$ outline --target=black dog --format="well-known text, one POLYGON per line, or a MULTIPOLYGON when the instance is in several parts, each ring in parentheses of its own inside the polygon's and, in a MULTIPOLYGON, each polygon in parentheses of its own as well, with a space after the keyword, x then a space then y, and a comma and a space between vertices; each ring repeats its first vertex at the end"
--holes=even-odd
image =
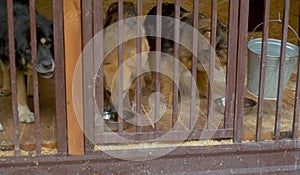
MULTIPOLYGON (((36 47, 37 49, 36 62, 32 65, 31 53, 30 26, 29 8, 27 3, 24 3, 19 0, 14 0, 13 8, 14 18, 15 52, 17 79, 17 89, 18 111, 19 122, 24 122, 29 123, 34 122, 34 114, 29 109, 27 105, 27 95, 25 83, 25 75, 27 75, 28 80, 31 79, 32 70, 34 67, 38 74, 45 78, 49 78, 53 75, 55 66, 53 56, 52 39, 53 35, 52 30, 52 22, 37 13, 36 14, 36 28, 37 38, 36 47)), ((9 58, 8 33, 7 8, 6 0, 0 0, 0 64, 3 74, 3 82, 2 87, 0 90, 0 96, 6 96, 10 94, 9 58)), ((28 85, 33 85, 29 81, 28 85)), ((31 89, 27 86, 27 90, 31 89)))
MULTIPOLYGON (((162 6, 162 17, 163 15, 162 21, 161 36, 162 34, 163 38, 161 38, 162 48, 162 52, 168 53, 173 52, 174 42, 174 20, 171 20, 171 18, 175 18, 175 4, 171 3, 163 3, 162 6), (172 40, 170 40, 166 38, 170 38, 172 40)), ((147 14, 144 24, 146 32, 147 37, 151 51, 159 51, 155 48, 156 46, 156 20, 155 16, 157 15, 157 6, 154 6, 147 14)), ((181 18, 183 14, 189 12, 180 6, 180 18, 181 18)))

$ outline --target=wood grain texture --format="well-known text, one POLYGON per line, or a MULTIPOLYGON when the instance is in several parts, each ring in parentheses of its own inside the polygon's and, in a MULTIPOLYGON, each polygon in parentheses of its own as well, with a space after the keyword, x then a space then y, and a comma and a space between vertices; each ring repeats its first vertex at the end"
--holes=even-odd
MULTIPOLYGON (((81 37, 82 39, 81 32, 81 9, 80 0, 64 0, 64 17, 65 47, 66 69, 66 94, 67 106, 68 140, 68 153, 72 155, 84 155, 84 136, 81 127, 82 125, 82 108, 78 110, 81 112, 75 114, 73 105, 72 90, 72 84, 74 72, 75 67, 82 50, 81 37)), ((76 79, 80 82, 83 80, 80 74, 76 79)), ((78 94, 78 97, 82 97, 82 94, 78 94)), ((80 85, 77 87, 81 87, 80 85)))

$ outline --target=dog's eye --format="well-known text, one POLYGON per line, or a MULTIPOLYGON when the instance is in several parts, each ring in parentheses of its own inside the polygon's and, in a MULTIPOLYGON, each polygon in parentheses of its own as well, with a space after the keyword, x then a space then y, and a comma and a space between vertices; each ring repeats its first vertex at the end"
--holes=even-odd
POLYGON ((51 49, 52 45, 52 43, 51 39, 46 39, 45 37, 41 37, 43 38, 40 38, 40 43, 45 47, 48 49, 51 49))
POLYGON ((44 43, 46 44, 44 45, 47 49, 51 49, 52 45, 52 43, 50 42, 46 42, 48 43, 44 43))

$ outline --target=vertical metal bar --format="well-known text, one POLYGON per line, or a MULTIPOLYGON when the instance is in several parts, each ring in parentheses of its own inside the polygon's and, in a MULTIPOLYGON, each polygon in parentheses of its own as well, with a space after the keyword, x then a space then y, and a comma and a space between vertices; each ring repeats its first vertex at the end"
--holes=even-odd
POLYGON ((214 126, 210 126, 210 120, 212 116, 213 104, 213 95, 214 83, 213 85, 214 77, 215 59, 216 38, 217 22, 217 0, 213 0, 212 2, 211 11, 211 35, 210 42, 211 46, 210 51, 209 73, 209 77, 208 104, 208 126, 207 124, 208 129, 214 126))
MULTIPOLYGON (((161 37, 156 37, 156 43, 155 66, 155 71, 156 69, 155 75, 156 73, 155 80, 155 90, 156 92, 160 92, 160 76, 159 71, 160 73, 160 63, 162 47, 161 44, 161 37)), ((156 36, 161 36, 162 34, 162 0, 157 0, 157 7, 156 26, 156 36)), ((160 113, 160 93, 156 93, 155 98, 155 117, 154 115, 155 120, 154 121, 157 121, 158 121, 160 113)), ((159 130, 159 125, 155 122, 155 124, 154 122, 155 132, 158 132, 159 130)))
POLYGON ((280 138, 280 128, 281 110, 282 106, 283 86, 283 82, 285 66, 286 52, 286 47, 288 28, 289 13, 290 5, 290 0, 285 0, 284 9, 284 16, 282 29, 282 33, 281 50, 280 55, 279 74, 278 84, 277 99, 276 111, 275 122, 275 131, 274 129, 275 136, 275 140, 279 140, 280 138))
MULTIPOLYGON (((123 70, 122 66, 123 60, 123 23, 123 0, 119 0, 118 3, 118 40, 118 65, 119 69, 118 76, 118 114, 121 116, 123 116, 123 70)), ((120 132, 124 131, 123 130, 123 122, 122 117, 119 117, 118 120, 119 125, 118 130, 120 132)))
MULTIPOLYGON (((300 51, 298 55, 298 59, 297 76, 296 90, 295 99, 294 113, 293 120, 293 128, 292 133, 293 131, 293 136, 292 136, 294 140, 296 140, 298 135, 298 128, 299 114, 300 98, 300 61, 299 63, 300 57, 300 51)), ((299 17, 299 22, 298 24, 299 26, 298 33, 300 36, 300 19, 299 17)), ((300 42, 298 39, 298 44, 300 48, 300 42)), ((299 9, 299 15, 300 17, 300 7, 299 9)))
MULTIPOLYGON (((39 103, 39 99, 38 80, 37 73, 35 69, 33 67, 32 71, 33 85, 34 95, 33 93, 34 105, 35 127, 36 143, 36 149, 37 155, 40 155, 41 153, 41 145, 40 126, 40 118, 39 103)), ((30 22, 30 28, 31 48, 31 52, 32 64, 34 65, 36 64, 37 48, 36 26, 36 22, 35 5, 35 0, 30 0, 29 2, 30 22)))
POLYGON ((180 0, 176 0, 175 3, 175 15, 174 34, 174 58, 175 56, 173 71, 174 72, 173 77, 173 97, 172 116, 172 124, 174 130, 174 126, 177 121, 178 115, 178 92, 179 78, 178 72, 179 66, 179 50, 180 32, 180 0))
MULTIPOLYGON (((83 127, 85 135, 85 149, 86 153, 93 151, 93 146, 92 142, 94 141, 94 117, 95 115, 94 110, 93 89, 93 85, 94 69, 93 71, 94 65, 94 60, 90 58, 94 58, 93 51, 93 47, 89 47, 84 49, 86 54, 82 53, 83 86, 83 127)), ((82 42, 84 47, 89 43, 93 36, 93 25, 92 0, 86 0, 82 2, 82 26, 83 37, 82 42)))
MULTIPOLYGON (((136 82, 137 83, 136 90, 136 111, 139 115, 141 113, 142 87, 141 77, 139 76, 138 76, 136 82)), ((142 25, 143 27, 142 18, 142 0, 137 0, 137 16, 138 36, 141 36, 142 32, 142 25)), ((141 62, 142 56, 141 58, 142 46, 142 42, 141 37, 138 37, 137 40, 136 44, 137 50, 137 75, 139 75, 141 72, 141 62)), ((137 119, 137 124, 136 128, 137 132, 141 132, 140 121, 141 123, 141 119, 140 117, 136 117, 137 119)))
POLYGON ((225 128, 233 128, 234 118, 235 103, 236 75, 237 55, 237 51, 238 45, 237 46, 238 37, 237 32, 238 34, 238 27, 239 5, 239 1, 235 0, 230 0, 229 3, 230 4, 229 8, 229 22, 228 43, 228 47, 226 73, 226 97, 225 116, 225 120, 224 124, 225 128))
POLYGON ((64 39, 63 41, 64 36, 63 19, 64 19, 63 12, 63 1, 59 0, 53 0, 53 26, 54 52, 54 56, 56 64, 55 73, 55 77, 56 110, 56 121, 57 145, 58 153, 65 154, 67 153, 67 131, 66 110, 66 91, 65 86, 66 88, 65 75, 65 64, 64 43, 64 39))
MULTIPOLYGON (((93 34, 94 36, 100 32, 103 28, 103 22, 104 24, 103 15, 103 0, 99 0, 97 1, 93 1, 93 34)), ((102 48, 97 47, 99 46, 94 46, 98 49, 104 49, 102 48)), ((95 53, 99 53, 99 50, 95 52, 95 53)), ((97 68, 96 66, 95 68, 97 68)))
POLYGON ((264 100, 264 95, 265 79, 266 69, 265 64, 266 66, 267 45, 268 33, 269 28, 269 24, 268 19, 269 21, 270 5, 270 0, 265 0, 264 18, 263 35, 262 51, 261 55, 260 72, 260 77, 259 88, 260 86, 258 97, 258 103, 257 116, 256 135, 256 140, 258 143, 261 139, 262 123, 263 112, 264 100))
MULTIPOLYGON (((189 129, 192 130, 194 126, 193 121, 195 121, 196 115, 195 111, 196 101, 196 93, 197 87, 195 83, 192 83, 191 92, 191 97, 190 116, 190 124, 189 129)), ((193 27, 197 29, 199 25, 199 2, 198 0, 194 0, 193 5, 193 27)), ((198 61, 197 60, 197 55, 193 54, 192 55, 192 81, 197 81, 197 71, 196 66, 198 61)), ((192 48, 193 53, 198 53, 198 32, 197 30, 193 30, 193 43, 192 48)))
POLYGON ((234 142, 239 144, 242 140, 242 131, 243 121, 244 99, 244 93, 245 71, 246 59, 247 55, 246 53, 247 51, 247 44, 248 22, 249 4, 249 0, 240 0, 239 17, 239 30, 238 38, 239 36, 238 43, 237 64, 237 72, 236 76, 237 80, 236 87, 236 98, 235 113, 234 134, 234 142))
POLYGON ((20 156, 20 151, 19 132, 19 125, 17 103, 17 97, 16 78, 16 71, 15 56, 14 29, 14 25, 13 6, 13 0, 7 0, 7 13, 8 29, 9 49, 10 70, 11 85, 12 97, 12 105, 13 115, 14 135, 14 151, 16 156, 20 156))
MULTIPOLYGON (((94 57, 97 59, 103 59, 104 55, 103 46, 103 32, 99 32, 104 29, 103 28, 104 24, 103 15, 104 11, 103 10, 103 0, 96 0, 98 1, 93 1, 93 34, 96 38, 93 40, 94 44, 93 43, 94 49, 94 57)), ((95 89, 96 99, 98 110, 100 116, 103 116, 104 106, 104 85, 103 87, 104 82, 103 65, 101 64, 99 69, 98 65, 99 66, 98 64, 94 64, 94 74, 97 75, 95 81, 99 84, 95 85, 95 89)), ((104 128, 103 125, 101 125, 101 130, 102 132, 104 128)))

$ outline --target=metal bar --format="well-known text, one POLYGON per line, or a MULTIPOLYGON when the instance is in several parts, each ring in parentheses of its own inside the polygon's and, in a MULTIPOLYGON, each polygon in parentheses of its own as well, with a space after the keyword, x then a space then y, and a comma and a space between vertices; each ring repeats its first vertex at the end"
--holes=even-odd
MULTIPOLYGON (((96 109, 100 115, 101 116, 95 116, 94 124, 96 121, 96 117, 101 117, 103 116, 104 106, 104 85, 103 87, 104 81, 103 66, 101 63, 100 66, 95 62, 100 59, 101 59, 100 64, 104 58, 103 41, 103 32, 101 32, 103 29, 104 24, 103 13, 104 13, 103 8, 103 0, 96 0, 98 1, 93 1, 93 36, 95 37, 93 41, 94 53, 94 58, 97 59, 97 60, 94 60, 94 73, 96 76, 94 89, 95 87, 95 100, 98 104, 95 104, 96 109)), ((104 130, 103 122, 100 126, 100 131, 103 132, 104 130)), ((97 120, 99 121, 103 121, 104 120, 97 120)))
MULTIPOLYGON (((197 55, 193 54, 192 55, 192 77, 191 81, 195 81, 195 83, 192 83, 191 89, 190 116, 190 124, 189 129, 192 130, 193 130, 194 125, 193 121, 195 121, 196 117, 195 107, 196 105, 196 96, 197 84, 196 86, 197 78, 197 72, 196 65, 198 64, 197 55)), ((194 0, 193 5, 193 27, 197 29, 199 25, 199 4, 198 0, 194 0)), ((193 41, 192 49, 193 53, 198 53, 198 32, 197 30, 193 30, 193 41)))
POLYGON ((268 32, 269 28, 269 24, 268 19, 269 21, 270 5, 270 0, 265 0, 264 18, 263 35, 262 51, 261 55, 260 72, 259 92, 258 97, 258 104, 257 115, 256 134, 256 142, 258 142, 261 140, 262 122, 263 113, 264 101, 264 89, 265 85, 266 65, 267 46, 268 32))
POLYGON ((93 10, 92 12, 93 6, 93 0, 86 0, 81 2, 82 4, 82 36, 83 48, 87 51, 82 54, 82 58, 83 90, 83 130, 85 134, 85 152, 93 152, 93 146, 92 142, 94 141, 94 115, 95 117, 94 109, 93 90, 94 64, 94 60, 90 58, 94 58, 93 52, 93 47, 84 47, 89 43, 93 36, 93 10))
POLYGON ((13 115, 14 135, 14 148, 15 156, 19 156, 20 154, 20 150, 19 131, 19 125, 17 103, 17 96, 16 77, 16 71, 15 56, 14 29, 14 25, 13 6, 13 0, 7 0, 7 12, 8 30, 9 50, 10 70, 11 85, 12 97, 12 109, 13 115))
POLYGON ((213 96, 214 82, 214 75, 215 61, 216 51, 215 53, 216 45, 216 41, 217 23, 217 0, 213 0, 212 2, 211 9, 211 26, 210 45, 210 55, 209 70, 208 75, 209 73, 209 80, 208 99, 208 114, 207 118, 208 118, 207 124, 207 128, 209 129, 215 127, 210 125, 210 120, 212 117, 213 104, 214 100, 213 101, 214 94, 213 96))
MULTIPOLYGON (((172 133, 164 131, 152 132, 142 132, 138 133, 132 132, 126 132, 118 133, 118 135, 114 134, 97 134, 96 137, 95 144, 108 144, 121 143, 125 143, 141 141, 147 141, 152 142, 155 138, 160 137, 160 141, 162 142, 167 141, 175 142, 176 141, 193 140, 206 139, 200 136, 203 134, 203 131, 199 131, 193 130, 195 131, 182 131, 172 132, 172 133), (168 137, 162 137, 167 134, 168 134, 168 137), (125 138, 123 139, 119 139, 120 137, 125 138)), ((229 129, 219 129, 217 130, 206 130, 205 132, 210 134, 211 135, 212 135, 211 139, 217 139, 228 138, 232 136, 232 134, 233 130, 229 129)))
POLYGON ((56 114, 56 125, 57 141, 57 145, 58 153, 67 154, 67 132, 66 109, 66 91, 65 86, 66 88, 65 75, 65 63, 64 44, 64 40, 61 38, 64 38, 63 15, 63 1, 59 0, 53 0, 53 31, 54 37, 53 35, 54 43, 54 56, 56 64, 55 74, 55 78, 56 114))
MULTIPOLYGON (((37 155, 40 155, 41 153, 41 143, 40 124, 40 119, 39 100, 39 95, 38 82, 38 78, 36 70, 33 67, 32 71, 33 85, 33 96, 34 102, 33 100, 34 106, 35 125, 36 145, 36 151, 37 155)), ((36 21, 35 4, 35 0, 30 0, 29 2, 30 22, 30 33, 31 47, 31 51, 32 65, 35 65, 36 63, 37 49, 37 45, 36 26, 36 21)))
MULTIPOLYGON (((123 0, 119 0, 118 3, 118 44, 118 65, 119 69, 118 76, 118 112, 119 116, 123 116, 123 70, 122 66, 123 60, 123 23, 123 0)), ((119 133, 123 131, 123 122, 122 117, 119 117, 118 120, 119 125, 118 129, 119 133)))
POLYGON ((173 75, 173 96, 172 115, 172 123, 173 129, 175 129, 174 126, 177 121, 178 117, 178 94, 179 76, 179 72, 178 74, 179 66, 179 50, 180 32, 180 21, 179 23, 180 17, 180 0, 176 0, 175 3, 175 14, 174 33, 174 57, 175 57, 173 69, 174 74, 173 75))
MULTIPOLYGON (((156 36, 160 36, 158 37, 156 37, 156 49, 155 56, 155 71, 156 69, 155 76, 155 90, 156 92, 160 92, 160 73, 159 75, 160 69, 160 65, 161 53, 162 49, 161 42, 162 28, 162 17, 161 19, 162 13, 162 0, 157 0, 157 7, 156 26, 156 36)), ((155 112, 154 116, 155 120, 153 121, 158 121, 158 120, 160 116, 160 93, 156 93, 155 98, 155 112)), ((156 132, 160 131, 159 130, 159 126, 157 122, 154 123, 155 131, 156 132)))
POLYGON ((229 22, 228 43, 227 63, 226 70, 226 84, 227 82, 226 91, 226 100, 225 113, 225 117, 224 124, 225 128, 233 128, 234 117, 235 103, 235 97, 236 91, 235 93, 236 86, 235 88, 236 82, 236 76, 237 54, 237 45, 238 37, 237 33, 238 31, 239 1, 235 0, 230 0, 229 3, 229 22))
POLYGON ((237 58, 237 72, 236 76, 237 80, 236 85, 236 100, 235 113, 234 134, 234 143, 238 143, 242 141, 242 130, 243 124, 244 102, 244 91, 245 73, 245 69, 247 53, 247 43, 248 23, 249 1, 250 0, 240 0, 239 17, 238 49, 237 58))
MULTIPOLYGON (((141 114, 142 92, 142 81, 141 76, 138 76, 136 82, 137 83, 136 90, 136 112, 139 114, 141 114)), ((142 0, 138 0, 137 3, 137 16, 138 36, 141 36, 142 32, 143 21, 142 20, 142 0)), ((142 46, 142 42, 141 37, 138 37, 137 40, 136 44, 137 50, 137 63, 136 61, 137 67, 137 75, 140 75, 141 71, 141 66, 142 66, 141 62, 142 56, 141 58, 142 46)), ((136 131, 139 132, 141 132, 141 117, 136 117, 137 121, 136 131)))
POLYGON ((276 109, 275 124, 274 135, 275 133, 275 139, 277 142, 280 138, 280 129, 281 111, 282 105, 283 87, 283 83, 285 66, 286 52, 286 47, 288 28, 289 13, 290 5, 290 0, 285 0, 284 9, 284 13, 282 31, 281 51, 280 54, 279 74, 278 84, 277 99, 276 109))
MULTIPOLYGON (((293 136, 292 136, 294 140, 296 140, 298 135, 298 128, 299 114, 300 98, 300 61, 299 63, 300 57, 300 52, 298 55, 298 60, 297 75, 296 92, 295 96, 295 100, 294 105, 295 103, 294 110, 293 122, 293 126, 292 133, 293 131, 293 136)), ((298 33, 300 36, 300 17, 299 20, 299 24, 298 22, 299 28, 298 33)), ((298 44, 300 48, 300 42, 298 39, 298 44)), ((299 9, 299 17, 300 15, 300 7, 299 9)))
MULTIPOLYGON (((185 174, 189 171, 189 174, 299 174, 299 170, 298 162, 300 141, 292 141, 268 142, 241 144, 230 144, 211 146, 187 146, 183 145, 178 147, 168 154, 157 158, 153 161, 138 161, 134 163, 125 159, 114 158, 108 154, 104 154, 103 151, 97 151, 94 155, 76 156, 61 156, 49 155, 46 157, 28 157, 26 162, 24 162, 24 157, 7 157, 1 164, 0 171, 9 174, 19 174, 21 168, 25 172, 31 172, 30 175, 39 175, 43 172, 49 172, 50 168, 52 174, 82 174, 83 170, 77 167, 84 162, 88 162, 89 173, 99 174, 100 171, 103 174, 131 174, 134 172, 143 172, 150 171, 154 174, 160 174, 163 172, 168 172, 168 174, 185 174), (283 173, 287 169, 295 170, 288 173, 283 173), (226 168, 219 169, 221 164, 226 165, 226 168), (32 166, 38 162, 41 166, 32 166), (109 161, 109 168, 106 167, 109 161), (215 163, 212 164, 212 159, 215 163), (200 172, 196 172, 198 169, 200 172)), ((165 148, 157 147, 155 148, 147 148, 119 150, 119 154, 125 154, 130 155, 136 152, 141 153, 148 150, 155 153, 165 148)), ((118 155, 116 151, 113 155, 118 155)))

